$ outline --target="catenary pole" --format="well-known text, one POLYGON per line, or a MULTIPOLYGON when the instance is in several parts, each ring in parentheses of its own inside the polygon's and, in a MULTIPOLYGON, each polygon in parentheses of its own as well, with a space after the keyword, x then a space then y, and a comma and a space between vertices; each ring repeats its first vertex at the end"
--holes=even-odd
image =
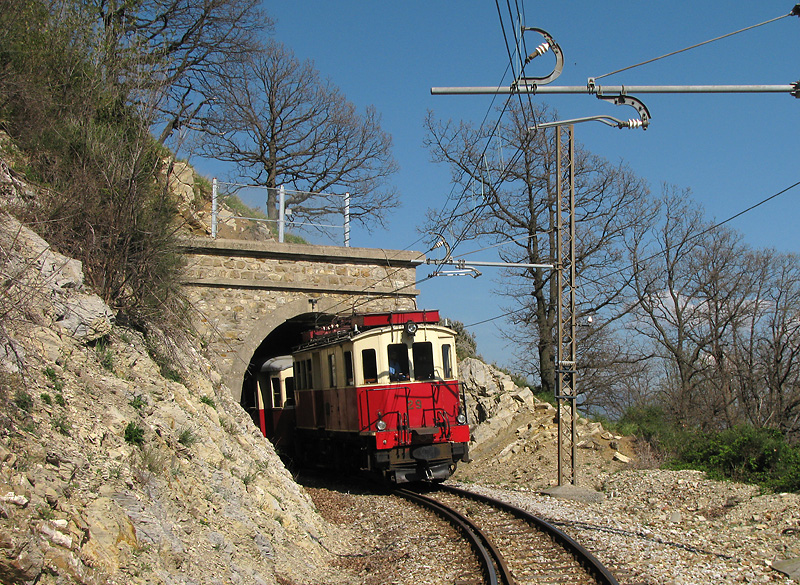
MULTIPOLYGON (((541 46, 543 50, 532 53, 525 63, 551 49, 556 53, 556 65, 551 75, 541 78, 520 77, 508 87, 431 87, 431 95, 509 95, 513 94, 572 95, 586 94, 621 105, 634 106, 641 118, 624 121, 606 115, 586 117, 534 126, 531 131, 555 126, 557 134, 557 245, 555 271, 558 293, 556 365, 556 394, 558 413, 558 485, 570 484, 577 485, 576 464, 577 379, 576 316, 575 218, 574 151, 574 123, 596 121, 620 128, 647 128, 650 116, 646 106, 633 95, 652 94, 751 94, 784 93, 800 99, 800 81, 781 85, 600 85, 591 77, 585 86, 553 86, 548 84, 560 75, 563 65, 563 53, 550 35, 541 29, 523 28, 543 35, 549 41, 541 46), (561 168, 561 126, 568 126, 569 134, 569 195, 564 202, 561 168)), ((790 14, 800 16, 800 3, 790 14)), ((459 268, 469 267, 470 262, 460 261, 459 268)), ((441 263, 452 263, 449 253, 441 263)))

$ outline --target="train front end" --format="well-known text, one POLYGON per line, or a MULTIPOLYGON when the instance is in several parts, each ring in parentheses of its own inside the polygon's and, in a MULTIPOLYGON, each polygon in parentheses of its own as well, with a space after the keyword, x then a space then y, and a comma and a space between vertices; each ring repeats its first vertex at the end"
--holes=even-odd
POLYGON ((361 433, 369 443, 369 466, 394 483, 424 480, 441 481, 452 475, 459 461, 467 461, 469 436, 463 390, 457 379, 454 331, 439 324, 438 311, 364 315, 361 324, 365 332, 352 339, 360 351, 362 367, 367 374, 358 390, 361 433), (372 359, 376 360, 377 380, 373 377, 372 359))
POLYGON ((353 317, 345 330, 339 329, 331 341, 325 342, 323 336, 295 355, 295 377, 321 380, 324 389, 300 394, 298 404, 298 430, 307 453, 311 449, 319 463, 372 471, 395 483, 415 481, 441 481, 453 474, 459 461, 469 461, 468 447, 469 432, 463 388, 458 381, 455 354, 455 332, 439 323, 438 311, 414 311, 408 312, 366 314, 353 317))

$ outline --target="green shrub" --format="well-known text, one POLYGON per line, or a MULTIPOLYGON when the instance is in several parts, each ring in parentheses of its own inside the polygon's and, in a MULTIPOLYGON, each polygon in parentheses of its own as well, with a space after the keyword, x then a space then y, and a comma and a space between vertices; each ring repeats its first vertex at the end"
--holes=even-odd
POLYGON ((125 441, 130 444, 141 446, 144 442, 144 429, 140 427, 134 422, 129 422, 125 429, 124 434, 125 441))
POLYGON ((63 416, 60 416, 53 419, 52 422, 53 427, 60 433, 66 436, 71 436, 72 429, 70 421, 63 416))
POLYGON ((110 372, 113 372, 114 358, 113 353, 110 347, 110 343, 106 338, 102 338, 96 341, 95 349, 98 360, 102 368, 110 372))
POLYGON ((24 389, 20 388, 15 391, 14 402, 18 408, 24 411, 29 412, 33 405, 33 399, 29 393, 24 389))
POLYGON ((52 383, 53 387, 56 392, 61 392, 64 384, 63 380, 59 378, 54 368, 49 366, 45 368, 44 373, 47 379, 52 383))
POLYGON ((44 392, 40 394, 41 401, 42 400, 45 404, 50 405, 52 404, 52 400, 50 394, 45 392, 44 392))
POLYGON ((625 434, 634 434, 654 447, 662 451, 673 451, 681 441, 681 434, 668 418, 664 410, 660 406, 645 405, 628 409, 617 423, 619 430, 625 434))
POLYGON ((140 460, 143 471, 144 469, 151 473, 163 473, 167 466, 168 460, 167 454, 162 452, 155 447, 149 446, 142 449, 140 453, 140 460))
POLYGON ((768 490, 779 491, 800 491, 800 446, 789 445, 778 429, 757 429, 751 426, 741 426, 713 433, 694 433, 685 435, 682 444, 676 451, 676 458, 669 463, 671 468, 691 468, 706 471, 711 477, 719 479, 730 479, 746 483, 757 484, 768 490))
POLYGON ((166 379, 172 381, 182 383, 183 379, 181 373, 175 368, 173 366, 169 357, 164 354, 153 340, 148 337, 146 340, 146 348, 151 358, 158 367, 162 376, 166 379))
POLYGON ((200 402, 209 406, 215 409, 216 409, 215 401, 210 397, 206 395, 205 395, 200 398, 200 402))
POLYGON ((186 447, 190 447, 199 441, 199 437, 192 432, 192 430, 187 428, 181 431, 178 438, 178 442, 186 447))
POLYGON ((139 395, 136 395, 130 402, 129 400, 129 405, 134 408, 138 410, 145 406, 146 404, 145 400, 139 395))

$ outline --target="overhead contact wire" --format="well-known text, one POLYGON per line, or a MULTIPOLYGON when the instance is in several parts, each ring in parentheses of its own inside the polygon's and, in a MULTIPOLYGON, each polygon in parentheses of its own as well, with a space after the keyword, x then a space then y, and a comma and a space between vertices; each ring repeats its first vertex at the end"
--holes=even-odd
MULTIPOLYGON (((799 186, 800 186, 800 180, 793 184, 767 197, 745 209, 724 220, 713 225, 688 239, 688 243, 726 224, 751 211, 799 186)), ((513 310, 496 316, 463 326, 466 328, 472 327, 489 322, 512 315, 517 310, 513 310)), ((660 252, 644 258, 639 261, 643 263, 656 258, 660 256, 660 252)), ((621 273, 632 266, 626 266, 626 267, 610 273, 609 276, 621 273)), ((599 281, 587 279, 587 282, 597 284, 599 281)))
POLYGON ((707 44, 733 36, 740 33, 778 21, 789 16, 800 15, 800 11, 796 6, 793 11, 789 13, 727 34, 675 51, 626 67, 599 76, 592 78, 595 80, 610 76, 622 72, 641 66, 694 49, 707 44))

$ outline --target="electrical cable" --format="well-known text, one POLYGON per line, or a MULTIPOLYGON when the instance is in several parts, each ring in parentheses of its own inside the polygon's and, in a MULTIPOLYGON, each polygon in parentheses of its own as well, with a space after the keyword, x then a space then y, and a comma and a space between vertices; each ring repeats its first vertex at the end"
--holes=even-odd
MULTIPOLYGON (((514 59, 510 48, 501 10, 499 4, 499 0, 495 0, 498 16, 500 21, 501 29, 508 56, 512 74, 516 83, 517 75, 514 69, 514 59)), ((518 98, 523 116, 525 116, 525 111, 521 96, 519 92, 512 92, 512 95, 516 94, 518 98)), ((513 16, 511 10, 510 1, 506 0, 507 5, 512 28, 513 31, 513 16)), ((516 52, 519 53, 519 44, 516 40, 516 34, 514 35, 516 52)))
POLYGON ((647 64, 651 63, 664 58, 670 57, 689 50, 729 37, 780 20, 789 16, 797 15, 795 11, 796 9, 789 13, 752 26, 747 27, 709 40, 672 52, 626 67, 592 78, 596 80, 638 67, 647 64))
POLYGON ((477 249, 472 251, 463 253, 457 256, 458 258, 462 258, 472 254, 503 246, 512 243, 519 242, 552 233, 552 229, 546 230, 532 234, 527 234, 513 238, 477 249))
MULTIPOLYGON (((800 186, 800 180, 793 184, 767 197, 745 209, 724 220, 713 225, 699 233, 689 238, 686 242, 690 242, 726 224, 776 198, 799 186, 800 186)), ((463 326, 469 328, 509 316, 515 313, 516 309, 508 312, 467 325, 463 326)), ((660 256, 659 252, 640 260, 640 262, 646 262, 660 256)), ((630 266, 625 267, 610 273, 609 276, 621 273, 630 268, 630 266)), ((588 283, 600 284, 595 280, 587 280, 588 283)))

